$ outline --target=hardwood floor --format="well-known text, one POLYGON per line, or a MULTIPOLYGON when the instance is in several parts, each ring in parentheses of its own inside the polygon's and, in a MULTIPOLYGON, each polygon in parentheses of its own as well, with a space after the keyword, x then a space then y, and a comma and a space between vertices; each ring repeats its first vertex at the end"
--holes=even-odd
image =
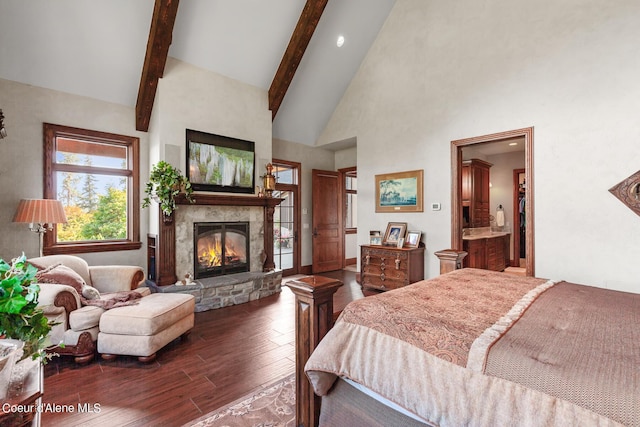
MULTIPOLYGON (((46 412, 42 413, 42 426, 86 426, 90 425, 133 426, 159 425, 166 426, 180 426, 235 400, 258 388, 294 372, 295 352, 294 295, 285 285, 280 294, 243 304, 195 314, 195 328, 186 340, 176 340, 158 352, 157 360, 149 364, 142 364, 132 357, 119 357, 113 361, 104 361, 98 358, 85 366, 78 366, 69 358, 54 358, 45 368, 43 404, 70 405, 75 411, 46 412), (78 405, 99 405, 99 412, 78 412, 78 405)), ((356 272, 343 270, 321 274, 342 280, 344 284, 334 296, 335 311, 340 310, 350 301, 364 296, 355 279, 356 272)))

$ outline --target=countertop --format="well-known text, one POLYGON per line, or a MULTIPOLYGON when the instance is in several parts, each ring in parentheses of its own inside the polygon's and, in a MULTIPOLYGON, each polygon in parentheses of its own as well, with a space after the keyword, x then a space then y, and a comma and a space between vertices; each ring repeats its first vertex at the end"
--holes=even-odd
POLYGON ((509 235, 511 233, 507 231, 493 231, 489 230, 487 231, 483 231, 475 233, 468 234, 462 236, 462 240, 471 240, 488 239, 492 239, 496 237, 500 237, 509 235))

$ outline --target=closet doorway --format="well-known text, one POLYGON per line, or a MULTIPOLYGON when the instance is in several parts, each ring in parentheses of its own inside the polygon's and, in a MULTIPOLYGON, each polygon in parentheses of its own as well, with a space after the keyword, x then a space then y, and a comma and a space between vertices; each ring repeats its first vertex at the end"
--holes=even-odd
POLYGON ((525 169, 515 169, 513 172, 513 198, 514 202, 513 207, 513 240, 514 248, 513 257, 511 260, 511 266, 524 267, 526 264, 526 219, 525 215, 526 211, 526 182, 525 169))
MULTIPOLYGON (((526 182, 525 205, 524 217, 526 226, 525 233, 525 258, 526 276, 535 276, 534 241, 534 220, 533 216, 534 208, 533 151, 533 127, 526 128, 452 141, 451 144, 452 178, 451 240, 453 249, 463 250, 463 241, 462 237, 463 221, 462 188, 462 148, 481 144, 491 143, 518 138, 522 138, 525 145, 525 161, 524 178, 526 182)), ((514 229, 512 233, 518 231, 514 229)))

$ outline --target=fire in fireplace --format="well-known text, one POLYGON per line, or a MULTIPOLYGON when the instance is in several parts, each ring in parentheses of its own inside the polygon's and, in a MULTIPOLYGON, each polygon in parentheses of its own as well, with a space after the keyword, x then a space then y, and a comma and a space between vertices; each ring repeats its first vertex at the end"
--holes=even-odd
POLYGON ((199 222, 194 224, 194 272, 195 279, 249 271, 249 222, 199 222))

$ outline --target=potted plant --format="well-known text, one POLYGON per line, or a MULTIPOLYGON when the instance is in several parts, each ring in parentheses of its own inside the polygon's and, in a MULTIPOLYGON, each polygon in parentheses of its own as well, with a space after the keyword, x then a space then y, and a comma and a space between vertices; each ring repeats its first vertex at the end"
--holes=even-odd
POLYGON ((26 262, 26 258, 23 253, 21 256, 12 260, 10 264, 0 258, 0 335, 5 338, 19 340, 24 342, 22 360, 30 356, 34 359, 40 358, 44 364, 51 356, 46 354, 47 338, 53 324, 46 318, 42 309, 38 308, 38 299, 40 288, 36 281, 37 269, 26 262))
POLYGON ((176 208, 175 197, 182 192, 190 203, 194 202, 191 196, 193 192, 191 184, 187 177, 182 175, 181 171, 165 161, 159 161, 152 169, 149 180, 146 185, 145 190, 146 196, 143 200, 142 208, 149 207, 151 200, 157 201, 163 214, 163 218, 165 222, 171 222, 172 214, 176 208))

